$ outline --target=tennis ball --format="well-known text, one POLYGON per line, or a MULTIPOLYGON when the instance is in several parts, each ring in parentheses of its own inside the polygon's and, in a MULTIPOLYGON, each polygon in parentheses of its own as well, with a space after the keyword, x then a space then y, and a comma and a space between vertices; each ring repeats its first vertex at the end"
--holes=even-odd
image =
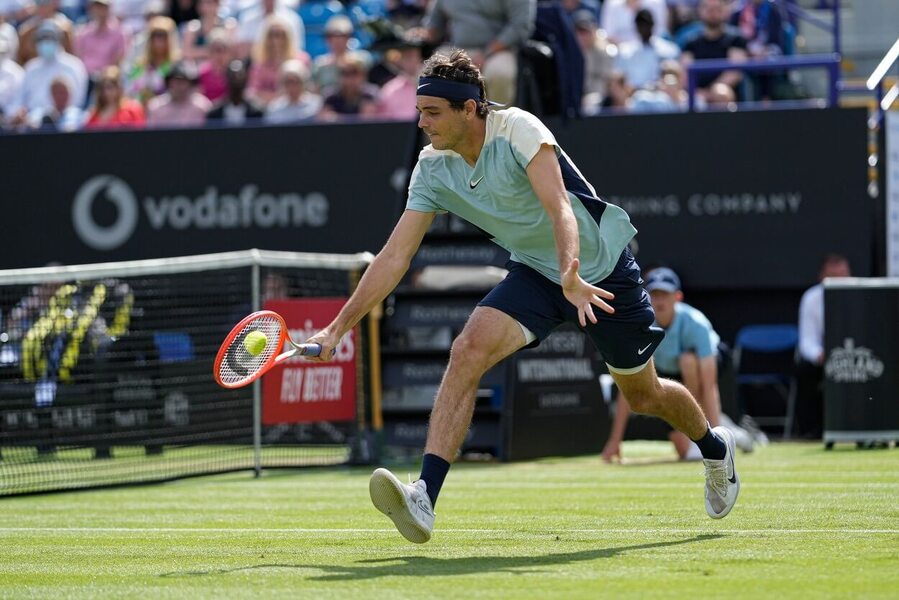
POLYGON ((243 343, 246 350, 251 356, 257 356, 262 353, 266 346, 268 341, 266 336, 262 331, 254 330, 245 337, 243 343))

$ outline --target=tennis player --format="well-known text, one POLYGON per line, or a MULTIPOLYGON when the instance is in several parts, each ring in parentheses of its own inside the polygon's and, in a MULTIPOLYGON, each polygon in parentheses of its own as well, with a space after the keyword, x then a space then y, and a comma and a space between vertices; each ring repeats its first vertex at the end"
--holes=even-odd
POLYGON ((710 518, 726 517, 736 501, 740 486, 734 466, 734 438, 726 428, 711 428, 696 401, 682 384, 658 378, 651 358, 665 333, 654 325, 653 310, 628 244, 636 232, 622 208, 602 201, 538 117, 517 108, 490 111, 482 75, 465 52, 457 50, 448 55, 434 54, 425 64, 417 88, 418 125, 431 138, 412 173, 406 208, 386 243, 366 271, 354 293, 334 321, 308 341, 322 345, 321 357, 328 357, 344 335, 392 291, 404 275, 436 213, 452 212, 492 235, 493 241, 510 252, 509 274, 477 306, 452 346, 449 362, 432 409, 420 479, 406 485, 386 469, 375 469, 370 481, 370 495, 376 508, 391 518, 403 537, 418 544, 430 540, 435 518, 434 509, 442 485, 470 425, 479 381, 487 370, 517 350, 537 345, 563 322, 575 322, 589 335, 607 362, 610 373, 635 411, 660 417, 696 442, 705 460, 705 506, 710 518))

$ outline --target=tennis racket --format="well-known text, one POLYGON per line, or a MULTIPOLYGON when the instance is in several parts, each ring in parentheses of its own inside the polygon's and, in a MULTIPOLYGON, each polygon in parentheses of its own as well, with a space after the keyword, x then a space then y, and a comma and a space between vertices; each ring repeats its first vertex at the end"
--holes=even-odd
POLYGON ((320 344, 298 344, 290 339, 285 321, 280 315, 272 311, 263 310, 252 313, 239 322, 226 337, 219 350, 215 359, 213 370, 215 381, 221 386, 227 388, 238 388, 249 385, 275 366, 289 359, 295 355, 318 356, 322 349, 320 344), (245 344, 246 336, 258 331, 265 335, 266 340, 265 347, 257 354, 251 354, 245 344), (287 350, 279 354, 283 346, 288 346, 287 350))

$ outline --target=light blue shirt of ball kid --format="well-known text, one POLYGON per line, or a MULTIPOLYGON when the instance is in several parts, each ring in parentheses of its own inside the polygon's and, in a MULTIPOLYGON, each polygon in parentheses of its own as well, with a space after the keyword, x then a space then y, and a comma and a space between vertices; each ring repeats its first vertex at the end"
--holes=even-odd
POLYGON ((531 186, 526 169, 543 144, 554 147, 580 234, 580 276, 589 283, 599 283, 611 273, 624 249, 636 232, 624 210, 599 198, 594 189, 556 142, 554 136, 536 116, 517 108, 488 112, 484 145, 474 167, 469 166, 460 154, 450 150, 436 150, 430 144, 422 150, 411 178, 406 209, 423 212, 454 213, 487 232, 497 244, 510 252, 511 259, 529 266, 556 283, 560 283, 560 270, 551 219, 531 186))
POLYGON ((679 360, 680 355, 686 352, 694 353, 700 359, 710 356, 717 356, 720 338, 705 315, 697 309, 683 302, 677 302, 674 307, 675 315, 670 325, 665 331, 665 337, 653 355, 657 370, 662 374, 673 375, 680 375, 679 360))

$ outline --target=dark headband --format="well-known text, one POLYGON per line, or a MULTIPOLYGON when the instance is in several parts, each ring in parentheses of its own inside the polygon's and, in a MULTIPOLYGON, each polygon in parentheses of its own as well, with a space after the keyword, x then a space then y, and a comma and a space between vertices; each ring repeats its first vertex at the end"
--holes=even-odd
POLYGON ((464 83, 435 77, 421 77, 418 82, 417 95, 438 97, 453 100, 466 100, 471 99, 477 102, 482 100, 479 86, 475 84, 464 83))

